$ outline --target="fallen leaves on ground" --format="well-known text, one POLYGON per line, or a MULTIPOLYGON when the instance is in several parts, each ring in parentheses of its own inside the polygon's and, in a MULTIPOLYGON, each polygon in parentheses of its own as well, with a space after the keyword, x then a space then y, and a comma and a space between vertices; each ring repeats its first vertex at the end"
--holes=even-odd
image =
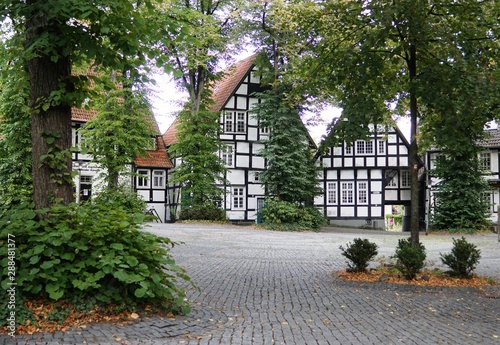
MULTIPOLYGON (((32 310, 36 322, 33 323, 28 320, 25 325, 16 325, 15 334, 31 334, 43 332, 65 331, 71 328, 78 328, 85 329, 87 324, 106 322, 122 325, 130 321, 136 320, 141 317, 139 313, 144 317, 154 315, 162 317, 175 317, 170 313, 152 311, 151 307, 147 306, 139 312, 129 311, 117 311, 112 308, 104 309, 96 306, 91 310, 87 310, 84 312, 77 310, 72 304, 63 302, 46 302, 40 300, 36 301, 25 301, 25 307, 32 310)), ((5 327, 0 327, 0 333, 2 331, 6 333, 11 332, 5 327)))
POLYGON ((387 269, 381 268, 380 269, 372 270, 365 272, 355 272, 339 271, 335 272, 340 279, 348 281, 364 282, 371 283, 382 282, 396 284, 408 284, 422 286, 434 286, 457 287, 474 287, 479 288, 498 284, 499 283, 490 278, 482 277, 475 275, 470 278, 462 278, 452 277, 445 272, 438 270, 426 270, 417 275, 417 278, 413 280, 406 279, 396 272, 387 269))

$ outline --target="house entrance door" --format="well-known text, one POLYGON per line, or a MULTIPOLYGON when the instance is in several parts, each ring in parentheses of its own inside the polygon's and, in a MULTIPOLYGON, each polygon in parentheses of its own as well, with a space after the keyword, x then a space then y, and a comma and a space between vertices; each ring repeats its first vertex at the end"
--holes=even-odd
POLYGON ((92 176, 80 176, 80 200, 83 201, 89 200, 91 198, 92 188, 92 176))

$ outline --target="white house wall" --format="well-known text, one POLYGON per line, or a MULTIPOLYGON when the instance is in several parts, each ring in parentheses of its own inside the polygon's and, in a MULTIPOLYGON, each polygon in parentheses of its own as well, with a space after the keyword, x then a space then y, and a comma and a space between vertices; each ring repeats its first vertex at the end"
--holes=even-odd
MULTIPOLYGON (((491 183, 498 185, 500 181, 500 172, 499 159, 500 151, 496 146, 491 148, 487 148, 479 153, 480 155, 485 153, 489 154, 490 160, 490 167, 483 177, 488 181, 495 181, 491 183)), ((498 208, 500 204, 500 192, 498 188, 492 186, 488 192, 489 196, 489 209, 490 213, 488 220, 493 223, 498 223, 498 208)), ((436 185, 439 183, 439 179, 432 177, 428 177, 427 182, 426 205, 428 219, 431 217, 435 200, 436 185)), ((426 156, 428 168, 431 170, 435 168, 435 160, 440 153, 435 151, 428 151, 426 156)))
POLYGON ((384 228, 385 224, 385 204, 409 204, 410 198, 410 186, 404 186, 393 181, 399 175, 408 170, 409 156, 408 144, 399 131, 391 129, 388 134, 385 130, 372 134, 369 141, 357 140, 352 146, 344 143, 329 149, 327 153, 320 157, 324 178, 321 179, 323 194, 315 198, 315 206, 323 210, 330 223, 340 225, 384 228), (392 171, 392 187, 387 186, 388 174, 392 171))

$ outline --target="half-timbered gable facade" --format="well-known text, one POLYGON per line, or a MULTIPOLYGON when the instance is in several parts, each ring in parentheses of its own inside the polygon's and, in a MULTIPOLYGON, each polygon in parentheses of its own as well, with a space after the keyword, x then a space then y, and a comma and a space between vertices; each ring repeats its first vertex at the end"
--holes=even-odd
POLYGON ((331 224, 347 226, 385 228, 385 213, 389 213, 392 205, 410 206, 410 196, 409 143, 397 127, 388 129, 380 127, 371 126, 371 136, 366 140, 358 140, 351 145, 345 143, 330 148, 319 158, 322 168, 321 182, 324 193, 315 199, 315 206, 323 210, 331 224))
MULTIPOLYGON (((484 178, 489 182, 490 190, 485 192, 484 198, 489 204, 490 215, 489 220, 493 223, 498 223, 498 207, 500 204, 500 129, 488 130, 485 138, 477 144, 484 149, 478 154, 481 164, 485 171, 484 178)), ((427 180, 427 193, 426 197, 427 205, 427 219, 432 212, 435 200, 434 195, 436 192, 436 186, 439 180, 430 176, 427 180)), ((438 150, 432 149, 426 152, 426 165, 428 169, 435 169, 435 158, 442 153, 438 150)))
MULTIPOLYGON (((213 89, 213 104, 210 110, 220 113, 219 122, 221 130, 220 139, 226 146, 219 154, 228 170, 225 178, 227 182, 219 186, 225 191, 221 205, 226 211, 227 218, 232 221, 252 221, 256 219, 259 206, 263 204, 265 192, 264 186, 259 180, 258 173, 263 171, 266 165, 265 160, 258 152, 264 147, 261 141, 266 139, 269 134, 268 128, 260 128, 255 115, 251 111, 259 101, 253 93, 262 91, 260 84, 260 76, 254 73, 254 55, 241 61, 226 71, 226 73, 213 89)), ((171 207, 171 212, 179 212, 180 198, 179 186, 171 186, 169 192, 169 203, 171 207)), ((165 143, 169 146, 177 141, 176 135, 177 119, 163 135, 165 143)), ((181 158, 176 158, 173 163, 177 165, 181 163, 181 158)))
MULTIPOLYGON (((122 182, 131 185, 138 194, 146 201, 149 210, 162 221, 165 221, 167 216, 166 200, 167 194, 168 176, 167 171, 173 167, 173 165, 166 151, 164 142, 152 113, 147 120, 151 130, 151 145, 147 150, 145 155, 141 157, 137 157, 129 166, 130 172, 134 172, 138 176, 131 176, 122 182)), ((81 128, 96 115, 95 110, 91 110, 72 108, 72 137, 73 145, 76 149, 72 152, 73 171, 77 171, 78 175, 75 178, 75 193, 77 202, 87 200, 91 197, 94 192, 98 191, 102 181, 99 176, 104 172, 97 164, 92 161, 92 156, 88 154, 83 153, 78 149, 85 139, 81 134, 79 130, 81 128)))

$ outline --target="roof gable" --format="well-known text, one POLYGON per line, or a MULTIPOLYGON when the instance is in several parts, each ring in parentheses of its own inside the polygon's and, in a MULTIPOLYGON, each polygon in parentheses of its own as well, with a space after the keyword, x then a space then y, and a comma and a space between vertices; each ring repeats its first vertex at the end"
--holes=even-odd
MULTIPOLYGON (((225 70, 221 79, 214 84, 212 97, 213 99, 213 103, 210 107, 210 111, 217 112, 221 111, 236 91, 244 79, 250 72, 254 65, 256 57, 255 54, 247 58, 238 62, 225 70)), ((163 138, 165 145, 170 146, 178 141, 177 134, 178 119, 176 118, 167 130, 163 135, 163 138)))
POLYGON ((211 107, 211 110, 216 112, 221 111, 231 97, 236 91, 243 80, 253 68, 256 55, 254 54, 230 67, 224 72, 221 80, 215 84, 213 91, 213 99, 214 103, 211 107))

